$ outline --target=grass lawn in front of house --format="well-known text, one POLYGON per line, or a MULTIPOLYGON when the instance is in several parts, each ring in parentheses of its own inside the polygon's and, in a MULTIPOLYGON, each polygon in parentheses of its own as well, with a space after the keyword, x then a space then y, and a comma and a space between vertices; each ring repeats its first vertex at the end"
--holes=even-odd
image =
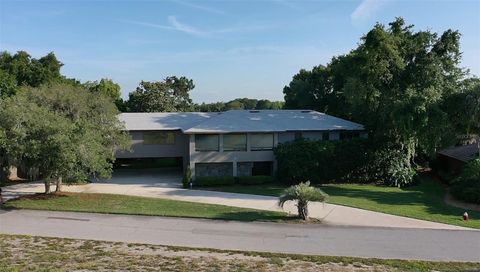
POLYGON ((267 211, 226 206, 222 205, 206 204, 174 200, 133 196, 106 194, 68 193, 46 195, 40 194, 23 197, 9 201, 5 204, 5 208, 20 209, 49 210, 56 211, 86 212, 116 214, 143 215, 215 219, 246 221, 275 221, 287 219, 287 214, 282 212, 267 211))
MULTIPOLYGON (((420 184, 405 188, 389 187, 383 186, 356 184, 336 184, 320 186, 329 196, 327 203, 342 205, 396 215, 454 225, 480 229, 480 213, 472 211, 468 211, 471 219, 468 221, 463 221, 462 216, 465 210, 447 205, 444 201, 445 189, 440 183, 425 176, 420 184)), ((278 183, 276 184, 250 185, 239 185, 209 188, 206 189, 210 190, 237 193, 261 195, 274 196, 279 196, 287 186, 278 183)))

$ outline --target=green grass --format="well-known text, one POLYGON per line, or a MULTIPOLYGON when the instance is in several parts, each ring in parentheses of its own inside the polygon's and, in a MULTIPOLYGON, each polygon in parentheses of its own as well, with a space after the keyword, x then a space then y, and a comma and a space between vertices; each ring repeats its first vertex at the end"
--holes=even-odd
MULTIPOLYGON (((447 205, 443 200, 445 194, 445 190, 441 184, 435 181, 425 177, 422 182, 418 185, 406 188, 387 187, 371 185, 345 184, 321 186, 320 188, 329 194, 328 203, 336 204, 402 216, 425 220, 467 227, 480 229, 480 213, 468 210, 471 220, 465 222, 461 218, 465 210, 447 205)), ((279 196, 286 187, 280 184, 267 184, 263 185, 240 186, 240 185, 211 188, 213 190, 228 192, 274 196, 279 196)))
POLYGON ((466 262, 440 262, 405 260, 305 255, 254 252, 166 246, 128 243, 42 237, 18 235, 0 235, 0 271, 115 271, 119 270, 126 271, 246 271, 303 271, 307 272, 320 271, 342 272, 350 271, 354 268, 363 271, 395 272, 404 271, 418 272, 437 271, 448 272, 478 271, 480 263, 466 262))
POLYGON ((66 193, 49 195, 39 194, 31 196, 27 196, 7 202, 5 208, 20 209, 51 210, 58 211, 88 212, 101 213, 143 215, 160 216, 183 217, 248 221, 273 221, 286 219, 286 213, 241 208, 210 204, 205 204, 181 201, 163 199, 120 195, 104 194, 66 193))

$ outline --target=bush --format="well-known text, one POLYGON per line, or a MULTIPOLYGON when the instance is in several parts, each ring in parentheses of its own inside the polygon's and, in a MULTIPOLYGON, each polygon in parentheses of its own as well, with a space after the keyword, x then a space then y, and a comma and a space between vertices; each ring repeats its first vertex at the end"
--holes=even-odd
POLYGON ((336 181, 344 181, 354 179, 358 171, 365 161, 366 155, 366 139, 354 139, 343 141, 308 141, 302 139, 287 143, 278 145, 274 150, 278 163, 278 176, 281 181, 293 184, 306 180, 310 180, 314 183, 322 183, 336 181))
POLYGON ((183 188, 189 188, 190 186, 190 185, 192 174, 190 167, 188 166, 185 172, 182 180, 182 184, 183 188))
POLYGON ((472 203, 480 204, 480 181, 478 180, 458 180, 458 181, 454 183, 451 187, 451 193, 456 199, 467 202, 472 203))
POLYGON ((454 181, 451 187, 451 192, 454 197, 460 200, 467 202, 473 203, 480 204, 480 158, 468 163, 465 167, 460 176, 456 179, 454 181))
POLYGON ((413 184, 416 171, 411 166, 409 157, 406 150, 395 146, 382 146, 378 147, 372 146, 369 152, 368 158, 365 163, 361 177, 364 181, 369 181, 390 186, 403 187, 413 184))
POLYGON ((274 150, 278 163, 278 176, 280 181, 295 184, 304 180, 310 180, 314 183, 341 182, 376 183, 401 187, 410 185, 414 182, 415 170, 411 167, 407 151, 397 146, 378 145, 374 139, 355 138, 350 140, 336 141, 317 141, 297 140, 293 142, 278 145, 274 150))
POLYGON ((270 176, 242 176, 237 178, 239 184, 250 185, 260 184, 271 183, 274 181, 274 177, 270 176))
POLYGON ((194 186, 204 187, 207 186, 213 186, 228 185, 232 185, 236 182, 233 176, 203 176, 201 177, 197 177, 194 182, 194 186))

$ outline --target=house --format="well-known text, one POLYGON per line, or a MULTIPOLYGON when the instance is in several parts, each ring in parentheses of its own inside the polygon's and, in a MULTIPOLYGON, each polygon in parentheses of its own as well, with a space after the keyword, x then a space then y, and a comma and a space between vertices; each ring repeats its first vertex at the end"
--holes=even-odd
POLYGON ((117 152, 116 156, 119 161, 132 159, 141 160, 146 160, 154 158, 178 158, 184 170, 188 165, 192 172, 192 177, 201 176, 232 176, 273 175, 276 166, 273 148, 279 144, 302 138, 313 140, 340 140, 355 137, 367 137, 362 125, 318 112, 309 110, 232 110, 218 113, 186 112, 151 113, 123 113, 119 115, 119 119, 124 122, 126 130, 130 133, 132 140, 132 151, 117 152))
POLYGON ((440 169, 448 171, 456 174, 460 173, 463 168, 465 164, 474 159, 479 157, 480 143, 467 144, 469 145, 457 146, 453 147, 442 150, 437 153, 439 165, 440 169))

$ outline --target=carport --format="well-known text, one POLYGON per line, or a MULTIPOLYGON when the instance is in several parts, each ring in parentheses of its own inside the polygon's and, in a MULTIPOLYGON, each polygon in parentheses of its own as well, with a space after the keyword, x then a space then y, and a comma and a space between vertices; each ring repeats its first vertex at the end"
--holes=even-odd
POLYGON ((181 187, 182 173, 182 158, 176 157, 170 158, 120 158, 115 161, 111 179, 95 181, 97 183, 103 183, 123 185, 142 185, 160 187, 176 188, 181 187))

